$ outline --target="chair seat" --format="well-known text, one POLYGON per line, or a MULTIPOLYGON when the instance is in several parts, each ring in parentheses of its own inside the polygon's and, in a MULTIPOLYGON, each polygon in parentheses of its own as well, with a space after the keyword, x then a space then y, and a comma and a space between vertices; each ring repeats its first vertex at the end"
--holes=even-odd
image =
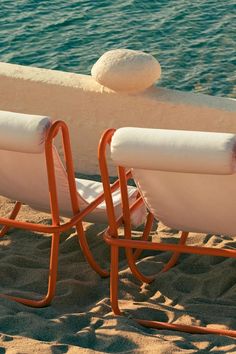
MULTIPOLYGON (((89 204, 98 196, 103 193, 103 186, 101 182, 91 180, 81 179, 76 179, 76 185, 79 196, 87 203, 89 204)), ((103 201, 96 209, 85 217, 85 220, 88 221, 102 223, 106 223, 108 222, 107 218, 106 207, 105 201, 103 201)), ((133 213, 131 222, 135 226, 142 224, 146 215, 146 211, 144 205, 138 209, 133 213)), ((112 195, 112 196, 116 218, 122 213, 121 197, 120 191, 116 190, 112 195)), ((137 196, 137 189, 131 186, 128 186, 128 194, 131 205, 135 200, 137 196)))

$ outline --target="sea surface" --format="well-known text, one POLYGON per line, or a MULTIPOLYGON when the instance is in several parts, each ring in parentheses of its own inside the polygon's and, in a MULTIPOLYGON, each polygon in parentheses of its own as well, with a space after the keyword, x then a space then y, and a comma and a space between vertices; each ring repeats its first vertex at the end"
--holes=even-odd
POLYGON ((236 54, 236 5, 235 0, 100 0, 15 0, 0 0, 0 61, 60 70, 85 74, 89 74, 92 66, 103 53, 109 50, 117 48, 126 48, 145 51, 153 55, 160 61, 163 73, 160 85, 166 87, 186 91, 200 92, 213 95, 236 97, 236 54))

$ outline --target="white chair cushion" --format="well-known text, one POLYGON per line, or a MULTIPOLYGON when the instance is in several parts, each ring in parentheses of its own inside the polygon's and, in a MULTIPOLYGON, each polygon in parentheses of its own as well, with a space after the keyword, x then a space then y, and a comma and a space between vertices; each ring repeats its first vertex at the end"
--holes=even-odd
POLYGON ((206 174, 231 174, 235 172, 236 134, 207 132, 174 130, 154 129, 136 128, 128 127, 118 129, 113 136, 111 144, 111 157, 115 164, 127 167, 139 168, 152 170, 206 174))
POLYGON ((0 149, 3 150, 23 152, 32 153, 41 153, 44 149, 44 144, 47 131, 51 124, 50 118, 44 116, 32 115, 3 111, 0 111, 0 149))

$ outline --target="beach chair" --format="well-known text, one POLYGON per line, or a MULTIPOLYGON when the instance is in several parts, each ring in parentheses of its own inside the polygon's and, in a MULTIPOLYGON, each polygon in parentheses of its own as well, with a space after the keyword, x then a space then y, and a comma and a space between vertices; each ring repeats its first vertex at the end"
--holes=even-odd
MULTIPOLYGON (((102 184, 95 181, 74 178, 74 171, 68 129, 64 121, 56 121, 52 123, 48 117, 0 111, 0 195, 16 201, 15 205, 9 217, 0 217, 0 224, 2 228, 0 232, 0 237, 4 236, 10 228, 19 228, 52 235, 47 295, 40 299, 29 299, 7 295, 1 295, 29 306, 40 307, 48 305, 51 301, 55 293, 58 261, 58 250, 61 233, 75 227, 81 248, 89 264, 100 276, 105 277, 109 275, 107 271, 101 268, 99 264, 95 261, 87 243, 82 221, 86 221, 94 223, 107 223, 107 219, 102 184), (37 224, 15 220, 23 202, 38 211, 50 213, 52 218, 52 225, 37 224), (53 143, 54 139, 61 133, 65 167, 53 143), (61 222, 61 217, 67 217, 66 222, 61 222)), ((121 213, 121 202, 118 180, 112 185, 113 199, 117 218, 121 213)), ((135 201, 138 195, 136 188, 130 187, 128 192, 131 201, 135 201)), ((140 207, 139 211, 132 222, 139 222, 143 216, 144 208, 140 207)))
MULTIPOLYGON (((166 271, 175 265, 181 253, 230 257, 236 258, 236 250, 185 245, 189 232, 223 235, 236 235, 236 220, 235 216, 236 204, 236 135, 225 133, 203 132, 134 128, 127 127, 116 130, 110 129, 105 132, 100 142, 99 151, 99 160, 106 201, 109 212, 109 227, 104 234, 104 238, 111 248, 111 279, 110 290, 111 304, 114 314, 118 315, 122 314, 118 302, 118 266, 119 249, 123 247, 134 261, 137 251, 145 250, 170 251, 172 256, 161 271, 166 271), (144 240, 131 239, 130 217, 135 209, 135 204, 130 208, 127 192, 127 185, 124 177, 127 168, 131 168, 134 179, 149 211, 146 228, 144 230, 145 238, 154 218, 161 221, 170 228, 181 231, 178 244, 169 244, 144 240), (117 238, 117 225, 115 218, 107 172, 106 149, 107 144, 110 144, 111 159, 118 168, 120 177, 123 208, 123 216, 125 228, 125 239, 117 238)), ((209 333, 225 335, 236 337, 236 331, 223 329, 216 326, 205 327, 153 321, 149 319, 137 319, 137 322, 145 326, 194 333, 209 333)), ((153 279, 140 272, 133 263, 131 269, 136 277, 144 282, 149 282, 153 279)))

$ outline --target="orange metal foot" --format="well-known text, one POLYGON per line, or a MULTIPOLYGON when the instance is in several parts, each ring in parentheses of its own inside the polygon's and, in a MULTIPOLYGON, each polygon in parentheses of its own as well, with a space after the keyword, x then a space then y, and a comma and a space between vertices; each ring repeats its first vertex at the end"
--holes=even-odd
POLYGON ((42 299, 38 300, 35 300, 23 298, 13 296, 2 294, 0 294, 0 297, 6 298, 12 301, 14 301, 23 304, 27 306, 38 308, 45 307, 51 304, 51 298, 46 297, 42 299))
POLYGON ((213 328, 203 327, 199 326, 195 326, 176 324, 172 324, 163 322, 151 321, 147 320, 135 319, 138 323, 146 327, 149 327, 158 329, 162 329, 171 330, 196 334, 212 334, 223 335, 232 337, 236 337, 236 330, 228 330, 213 328))
POLYGON ((49 271, 48 282, 48 289, 47 293, 45 297, 39 300, 33 299, 28 299, 9 295, 3 294, 0 295, 0 296, 16 302, 21 303, 28 306, 35 307, 43 307, 48 306, 51 302, 54 296, 56 288, 56 283, 58 264, 59 242, 60 238, 60 234, 59 232, 55 232, 52 236, 51 246, 50 259, 49 271))

